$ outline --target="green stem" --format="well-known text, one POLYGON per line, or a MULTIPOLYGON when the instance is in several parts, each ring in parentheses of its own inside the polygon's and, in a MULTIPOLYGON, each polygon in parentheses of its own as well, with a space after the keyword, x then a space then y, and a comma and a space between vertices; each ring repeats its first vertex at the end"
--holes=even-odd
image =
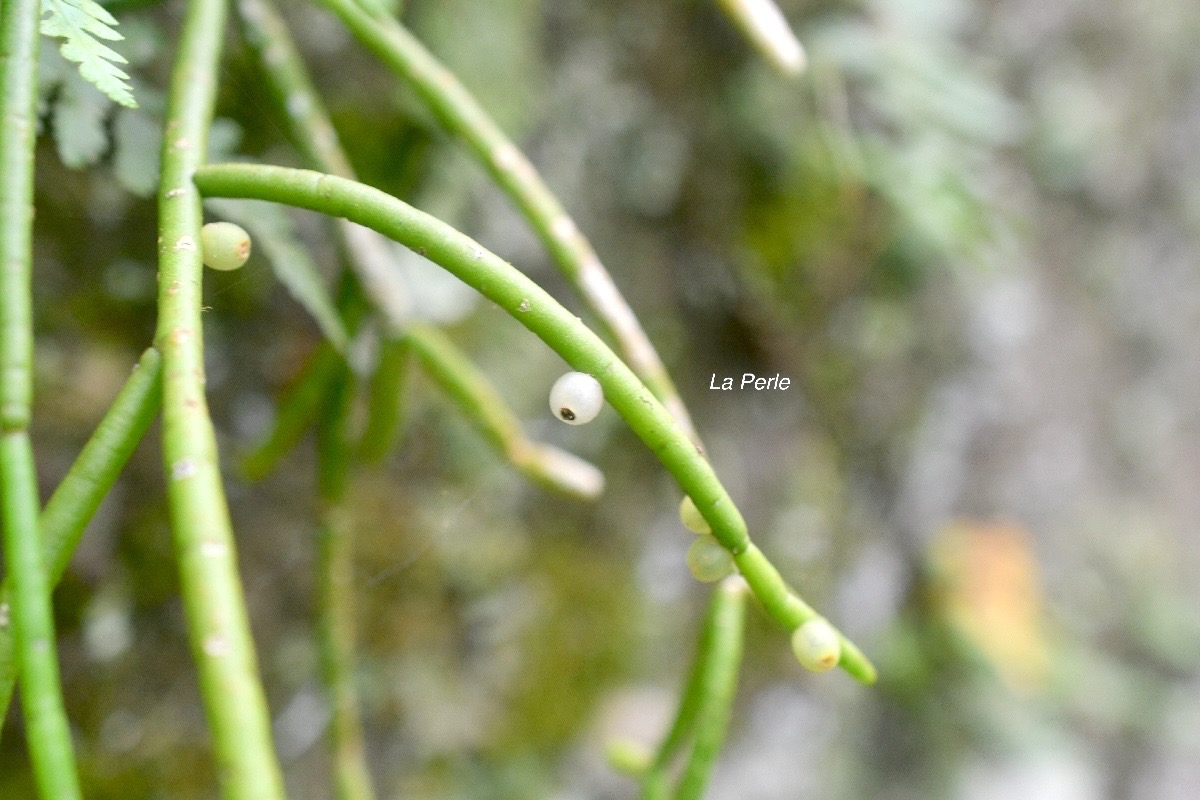
MULTIPOLYGON (((352 180, 356 179, 351 163, 342 149, 335 129, 310 78, 282 17, 270 0, 237 0, 235 7, 243 36, 256 56, 268 89, 280 110, 291 139, 311 167, 352 180)), ((410 300, 404 280, 395 269, 386 243, 374 232, 341 220, 338 229, 352 266, 367 296, 394 329, 399 329, 410 315, 410 300)))
MULTIPOLYGON (((299 443, 319 413, 322 405, 332 388, 338 374, 345 364, 343 356, 326 341, 322 341, 315 349, 279 405, 274 424, 266 439, 243 458, 242 469, 250 480, 260 480, 270 473, 284 456, 299 443)), ((343 274, 338 293, 338 309, 348 335, 353 338, 369 308, 358 284, 347 274, 343 274)))
POLYGON ((342 20, 358 39, 399 76, 409 82, 446 128, 463 140, 501 188, 509 194, 553 256, 557 265, 616 341, 624 357, 657 398, 664 403, 689 437, 699 442, 686 409, 654 347, 592 247, 532 165, 455 76, 396 20, 384 14, 372 14, 355 0, 317 0, 342 20))
POLYGON ((40 4, 38 0, 6 0, 0 7, 0 106, 0 431, 22 431, 29 425, 32 399, 33 330, 32 326, 31 271, 33 205, 33 152, 36 129, 36 74, 39 42, 38 23, 40 4))
POLYGON ((390 453, 398 440, 404 415, 403 394, 408 372, 409 346, 403 337, 385 334, 381 343, 381 351, 370 385, 367 419, 359 443, 358 456, 366 462, 380 462, 390 453))
POLYGON ((11 431, 0 434, 0 473, 3 477, 2 519, 5 535, 4 550, 11 590, 11 611, 26 727, 26 735, 40 796, 45 800, 69 800, 80 797, 69 727, 62 699, 49 585, 45 573, 37 536, 38 497, 32 448, 26 431, 11 431))
POLYGON ((700 647, 700 656, 708 665, 697 688, 698 700, 695 715, 695 734, 692 749, 683 770, 675 796, 676 800, 700 800, 728 727, 742 657, 745 610, 745 583, 737 577, 724 580, 714 592, 700 647))
POLYGON ((353 176, 353 168, 339 144, 338 135, 320 100, 281 15, 270 0, 235 0, 234 8, 243 37, 256 56, 268 90, 285 117, 289 135, 307 163, 321 166, 324 171, 346 177, 353 176))
POLYGON ((706 645, 707 628, 702 628, 700 643, 687 681, 683 690, 679 708, 671 727, 657 749, 654 760, 642 779, 642 800, 665 800, 669 796, 668 771, 672 760, 692 735, 701 701, 701 694, 708 681, 707 673, 711 660, 703 656, 706 645))
POLYGON ((604 484, 603 474, 593 465, 557 448, 531 441, 526 437, 520 422, 491 383, 439 329, 428 324, 413 322, 406 329, 406 341, 425 369, 485 435, 497 450, 504 454, 516 468, 528 477, 548 487, 583 499, 594 500, 602 493, 604 484))
MULTIPOLYGON (((237 8, 244 36, 257 56, 272 94, 283 113, 290 136, 311 166, 353 181, 353 170, 281 16, 268 0, 238 0, 237 8)), ((594 467, 559 449, 526 440, 515 417, 500 404, 491 404, 499 398, 478 372, 446 338, 426 327, 438 344, 425 349, 426 365, 460 403, 468 414, 521 471, 538 483, 591 500, 602 490, 603 478, 594 467), (497 409, 496 414, 480 413, 480 409, 490 405, 497 409)), ((399 400, 405 357, 403 339, 392 336, 408 329, 408 300, 387 289, 383 277, 396 275, 385 242, 376 232, 341 219, 339 229, 352 265, 375 306, 391 324, 372 388, 371 411, 363 438, 363 458, 380 459, 392 446, 400 420, 399 400)))
POLYGON ((642 779, 642 800, 665 800, 669 796, 668 771, 672 760, 690 738, 694 743, 684 774, 706 775, 723 738, 741 659, 744 622, 746 585, 740 577, 730 577, 721 582, 714 591, 700 634, 698 647, 674 722, 659 746, 652 764, 642 779))
POLYGON ((69 726, 63 703, 50 591, 38 533, 39 500, 33 450, 28 434, 33 388, 32 247, 34 157, 40 4, 37 0, 6 0, 0 7, 0 528, 3 534, 3 549, 12 594, 8 614, 12 621, 26 723, 26 737, 39 793, 44 800, 72 800, 80 795, 69 726))
POLYGON ((202 164, 211 120, 226 12, 225 0, 190 0, 168 96, 159 197, 159 322, 155 340, 164 362, 163 438, 171 516, 191 645, 210 728, 224 796, 230 800, 270 800, 283 797, 282 779, 272 744, 268 710, 259 677, 244 597, 238 574, 229 512, 221 479, 214 428, 208 412, 204 388, 203 334, 201 322, 202 268, 198 243, 203 220, 200 197, 192 181, 193 172, 202 164))
POLYGON ((356 629, 354 614, 353 533, 344 501, 349 465, 348 422, 352 396, 352 375, 344 365, 335 375, 325 410, 318 420, 317 445, 321 511, 317 575, 318 581, 319 635, 323 676, 332 707, 332 749, 334 756, 337 800, 372 800, 375 796, 366 762, 361 719, 354 681, 356 629))
MULTIPOLYGON (((158 412, 161 399, 161 358, 156 350, 150 348, 145 353, 96 430, 51 497, 39 519, 42 557, 50 586, 55 586, 61 579, 86 527, 158 412)), ((4 719, 18 670, 14 659, 12 630, 3 623, 9 598, 9 588, 6 582, 0 585, 0 721, 4 719)))
POLYGON ((320 406, 332 384, 343 361, 335 349, 324 341, 315 350, 291 389, 280 403, 274 423, 267 437, 242 459, 242 469, 249 480, 260 480, 268 475, 285 455, 298 444, 319 412, 320 406))
MULTIPOLYGON (((255 198, 284 203, 348 219, 374 229, 414 249, 421 249, 427 257, 482 293, 554 349, 571 367, 597 377, 607 400, 666 467, 712 527, 715 537, 735 556, 744 577, 769 614, 791 631, 811 609, 790 591, 779 574, 750 541, 743 518, 708 463, 685 432, 631 370, 591 330, 528 277, 457 230, 376 189, 333 176, 308 171, 247 164, 227 164, 200 168, 194 178, 201 191, 210 196, 255 198)), ((875 672, 867 660, 843 657, 841 665, 856 678, 870 684, 875 672)))

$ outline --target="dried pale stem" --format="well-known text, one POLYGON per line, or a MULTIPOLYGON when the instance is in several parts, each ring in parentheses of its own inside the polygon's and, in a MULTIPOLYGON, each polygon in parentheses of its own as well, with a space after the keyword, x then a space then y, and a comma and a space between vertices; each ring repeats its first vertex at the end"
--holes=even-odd
POLYGON ((231 523, 220 472, 216 439, 204 392, 203 336, 201 323, 202 267, 198 243, 203 220, 200 197, 192 181, 193 172, 202 164, 211 123, 219 56, 226 17, 226 0, 190 0, 168 95, 159 196, 159 322, 155 340, 164 364, 163 436, 171 517, 192 654, 197 667, 224 798, 228 800, 280 800, 283 796, 282 778, 272 742, 269 715, 257 665, 245 601, 237 569, 231 523))
MULTIPOLYGON (((714 536, 732 553, 751 590, 773 618, 790 630, 818 615, 790 589, 764 555, 751 543, 744 520, 707 461, 682 428, 624 362, 599 337, 528 277, 457 230, 378 190, 337 177, 308 171, 246 164, 227 164, 202 168, 195 175, 196 183, 206 195, 271 200, 346 218, 376 230, 413 249, 423 249, 427 257, 473 287, 548 344, 575 369, 596 376, 610 404, 664 464, 713 529, 714 536)), ((874 682, 875 670, 844 636, 841 666, 862 682, 874 682)))
POLYGON ((627 363, 667 408, 693 442, 700 443, 686 409, 661 360, 629 306, 591 246, 525 155, 513 144, 472 95, 436 58, 396 20, 384 14, 372 13, 354 0, 317 0, 340 18, 360 41, 413 87, 446 128, 461 139, 513 200, 552 255, 556 264, 616 341, 627 363))
POLYGON ((716 0, 719 6, 767 61, 782 74, 791 77, 801 74, 806 67, 807 59, 803 48, 774 0, 716 0))
POLYGON ((519 420, 486 377, 461 353, 439 329, 429 325, 413 322, 406 328, 405 340, 426 371, 447 393, 496 448, 508 458, 514 466, 528 477, 548 487, 583 499, 594 500, 602 493, 604 484, 603 474, 593 465, 567 452, 529 440, 525 435, 519 420))

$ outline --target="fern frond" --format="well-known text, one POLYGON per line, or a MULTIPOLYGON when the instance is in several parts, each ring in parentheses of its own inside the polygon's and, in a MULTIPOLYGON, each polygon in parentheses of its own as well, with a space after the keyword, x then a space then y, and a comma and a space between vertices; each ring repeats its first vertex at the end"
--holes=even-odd
POLYGON ((59 49, 64 58, 78 64, 80 75, 115 102, 131 108, 137 107, 128 80, 129 76, 115 64, 128 62, 124 57, 97 39, 116 41, 125 38, 113 28, 118 22, 109 12, 93 0, 42 0, 43 17, 40 28, 42 34, 65 39, 59 49))

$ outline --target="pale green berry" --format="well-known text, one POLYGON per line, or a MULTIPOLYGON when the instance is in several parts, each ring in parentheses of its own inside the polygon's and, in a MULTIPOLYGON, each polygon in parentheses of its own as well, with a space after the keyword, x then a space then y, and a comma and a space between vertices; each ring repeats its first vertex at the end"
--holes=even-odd
POLYGON ((711 527, 705 518, 701 515, 690 496, 685 495, 679 506, 679 516, 684 526, 689 530, 698 534, 711 534, 711 527))
POLYGON ((841 655, 840 639, 836 631, 828 621, 820 618, 815 618, 801 625, 792 633, 791 643, 795 656, 802 666, 813 672, 825 672, 837 665, 841 655))
POLYGON ((610 765, 619 771, 635 777, 643 775, 652 765, 654 758, 654 754, 649 747, 640 742, 623 738, 608 742, 605 748, 605 754, 610 765))
POLYGON ((689 569, 698 581, 709 583, 719 581, 733 572, 734 564, 732 556, 715 538, 709 535, 702 535, 697 537, 687 551, 686 559, 689 569))
POLYGON ((560 420, 572 425, 579 425, 592 421, 599 414, 604 402, 603 391, 598 381, 591 375, 579 372, 569 372, 560 377, 552 386, 549 396, 549 404, 552 411, 560 420))
POLYGON ((227 222, 212 222, 204 225, 201 232, 201 247, 203 264, 216 270, 227 271, 238 269, 247 261, 251 250, 251 241, 247 232, 238 225, 227 222))

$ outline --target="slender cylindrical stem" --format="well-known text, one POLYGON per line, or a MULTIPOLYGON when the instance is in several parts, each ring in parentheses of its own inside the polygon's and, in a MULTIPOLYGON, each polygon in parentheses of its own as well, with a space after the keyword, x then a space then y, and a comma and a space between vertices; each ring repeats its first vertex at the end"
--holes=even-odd
MULTIPOLYGON (((712 527, 714 536, 734 555, 751 554, 737 562, 744 577, 769 614, 790 630, 803 621, 797 616, 812 610, 787 587, 778 572, 750 541, 744 520, 709 464, 683 430, 634 373, 597 335, 528 277, 457 230, 379 190, 340 178, 309 171, 245 164, 227 164, 201 168, 194 178, 205 195, 272 200, 346 218, 374 229, 414 249, 422 249, 427 257, 482 293, 554 349, 573 368, 593 375, 600 382, 607 400, 666 467, 712 527)), ((866 659, 844 658, 839 664, 858 679, 869 683, 875 679, 874 670, 866 659)), ((860 653, 850 645, 844 652, 860 653)))
POLYGON ((0 302, 0 431, 24 431, 29 424, 32 399, 33 336, 31 292, 33 197, 33 151, 36 129, 36 74, 39 42, 38 23, 40 4, 37 0, 5 0, 0 7, 0 125, 0 302))
POLYGON ((722 581, 714 590, 701 630, 691 672, 683 690, 679 708, 673 723, 656 752, 653 762, 642 777, 642 800, 665 800, 670 796, 668 774, 673 759, 687 744, 692 743, 679 791, 702 789, 720 746, 727 726, 742 655, 746 586, 742 578, 734 576, 722 581))
POLYGON ((745 585, 739 577, 724 580, 713 593, 700 646, 700 657, 708 664, 699 687, 692 748, 683 770, 675 796, 676 800, 700 800, 728 727, 742 658, 745 611, 745 585))
POLYGON ((603 491, 605 477, 597 467, 567 452, 528 439, 519 420, 495 388, 475 365, 438 328, 414 321, 406 329, 405 340, 425 370, 447 393, 455 403, 500 452, 519 470, 528 477, 550 488, 587 500, 595 500, 603 491))
POLYGON ((717 0, 719 6, 739 28, 743 34, 773 67, 785 75, 793 78, 803 72, 807 59, 803 48, 777 4, 772 0, 717 0))
POLYGON ((292 386, 279 405, 274 422, 267 436, 242 459, 242 470, 250 480, 260 480, 270 473, 284 456, 300 442, 319 413, 322 402, 332 385, 336 374, 343 362, 341 357, 331 345, 323 341, 313 353, 292 386))
MULTIPOLYGON (((149 349, 144 354, 103 419, 51 497, 39 519, 42 556, 50 587, 59 582, 86 527, 158 412, 161 400, 161 359, 156 350, 149 349)), ((18 670, 14 660, 12 629, 5 624, 10 591, 7 580, 0 586, 0 721, 4 719, 18 670)))
POLYGON ((183 27, 168 98, 159 195, 159 322, 155 341, 164 361, 163 435, 171 518, 191 647, 198 672, 224 796, 229 800, 277 800, 283 796, 282 778, 272 744, 269 716, 259 676, 244 597, 237 569, 229 512, 221 479, 216 441, 205 398, 201 316, 202 266, 198 244, 203 220, 200 198, 192 182, 193 171, 203 163, 215 94, 218 61, 226 17, 225 0, 191 0, 183 27))
POLYGON ((353 390, 353 376, 344 365, 336 372, 317 426, 317 445, 320 506, 320 521, 317 578, 319 618, 318 625, 323 677, 332 708, 331 730, 337 800, 372 800, 375 796, 366 762, 361 719, 355 682, 356 625, 354 615, 353 534, 345 499, 349 467, 348 423, 353 390))
POLYGON ((0 518, 5 534, 4 551, 11 594, 11 621, 14 627, 17 659, 20 670, 21 699, 26 721, 26 736, 40 796, 45 800, 71 800, 80 796, 70 733, 62 698, 50 597, 50 583, 46 580, 37 533, 38 497, 32 447, 26 431, 0 432, 0 472, 3 476, 3 500, 0 504, 0 518))
POLYGON ((361 436, 357 455, 364 461, 373 462, 382 461, 396 445, 403 425, 404 413, 403 397, 409 369, 409 346, 403 337, 390 334, 384 336, 380 346, 380 353, 370 384, 367 420, 361 436))
POLYGON ((683 688, 679 707, 671 726, 655 753, 653 762, 642 777, 641 800, 667 800, 669 793, 668 771, 674 758, 690 740, 693 734, 698 711, 702 700, 701 693, 709 682, 707 674, 710 666, 710 659, 702 657, 707 635, 706 629, 702 627, 700 640, 688 678, 683 688))
POLYGON ((373 14, 355 0, 317 0, 340 17, 358 39, 411 85, 448 130, 460 138, 518 207, 552 255, 558 267, 615 340, 625 360, 678 421, 687 435, 698 442, 690 417, 661 360, 617 286, 584 235, 523 153, 516 147, 457 78, 396 20, 384 14, 373 14))
POLYGON ((12 599, 4 610, 14 629, 27 739, 38 791, 43 800, 72 800, 80 795, 68 721, 63 704, 50 591, 38 532, 39 500, 33 450, 28 431, 31 414, 33 378, 32 269, 33 189, 40 4, 37 0, 5 0, 0 6, 0 528, 12 599))
MULTIPOLYGON (((310 167, 350 179, 356 179, 351 163, 341 147, 336 131, 314 86, 283 19, 270 0, 237 0, 235 6, 243 36, 256 56, 268 89, 279 108, 289 136, 310 167)), ((400 328, 411 314, 410 300, 403 276, 397 271, 384 241, 374 232, 340 220, 338 230, 352 267, 368 298, 391 327, 400 328)))

